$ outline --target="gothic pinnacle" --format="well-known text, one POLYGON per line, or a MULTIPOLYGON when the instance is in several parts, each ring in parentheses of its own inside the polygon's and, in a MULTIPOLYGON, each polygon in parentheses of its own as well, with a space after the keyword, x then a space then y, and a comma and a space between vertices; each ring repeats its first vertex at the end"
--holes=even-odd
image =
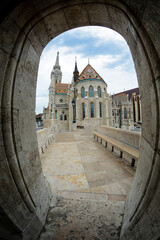
POLYGON ((59 62, 59 52, 57 52, 56 63, 55 61, 54 70, 56 68, 60 69, 59 62))

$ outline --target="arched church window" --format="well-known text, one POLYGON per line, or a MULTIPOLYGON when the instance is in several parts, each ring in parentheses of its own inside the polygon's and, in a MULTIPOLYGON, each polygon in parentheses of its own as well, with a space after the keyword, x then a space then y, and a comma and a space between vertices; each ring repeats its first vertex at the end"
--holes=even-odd
POLYGON ((60 99, 59 102, 63 102, 63 99, 60 99))
POLYGON ((85 103, 82 103, 82 117, 84 120, 85 116, 85 103))
POLYGON ((99 102, 99 116, 102 117, 102 104, 103 103, 99 102))
POLYGON ((93 97, 94 96, 93 87, 91 85, 89 88, 89 97, 93 97))
POLYGON ((124 119, 127 119, 127 110, 125 106, 124 111, 124 119))
POLYGON ((55 110, 55 119, 57 119, 57 110, 55 110))
POLYGON ((85 98, 85 89, 86 88, 82 87, 81 92, 81 97, 84 98, 85 98))
POLYGON ((97 89, 98 93, 98 97, 101 97, 101 87, 99 85, 97 89))
POLYGON ((60 115, 60 121, 63 121, 63 115, 60 115))
POLYGON ((67 119, 67 115, 64 115, 64 121, 68 120, 67 119))
POLYGON ((91 102, 90 105, 91 118, 94 118, 94 103, 91 102))

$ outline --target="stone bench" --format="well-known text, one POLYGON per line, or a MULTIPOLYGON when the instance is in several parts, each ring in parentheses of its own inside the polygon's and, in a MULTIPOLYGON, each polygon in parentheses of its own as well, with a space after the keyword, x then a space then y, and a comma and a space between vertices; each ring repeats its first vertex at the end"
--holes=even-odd
POLYGON ((136 148, 126 144, 113 138, 107 136, 102 134, 95 131, 92 133, 94 134, 94 138, 97 138, 97 142, 98 141, 104 145, 104 147, 108 149, 112 152, 113 152, 120 156, 119 157, 123 159, 133 167, 135 168, 137 167, 137 163, 139 156, 139 149, 136 149, 136 148))

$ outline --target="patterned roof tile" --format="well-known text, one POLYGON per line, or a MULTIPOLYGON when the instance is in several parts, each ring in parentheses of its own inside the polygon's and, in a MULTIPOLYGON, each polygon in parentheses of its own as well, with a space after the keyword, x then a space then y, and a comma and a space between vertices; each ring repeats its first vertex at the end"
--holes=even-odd
POLYGON ((68 93, 68 87, 71 87, 71 84, 60 83, 56 83, 55 85, 56 89, 56 93, 68 93))
POLYGON ((80 75, 79 74, 78 80, 77 82, 82 80, 89 79, 97 79, 105 81, 102 79, 102 78, 90 64, 88 64, 84 69, 80 75))

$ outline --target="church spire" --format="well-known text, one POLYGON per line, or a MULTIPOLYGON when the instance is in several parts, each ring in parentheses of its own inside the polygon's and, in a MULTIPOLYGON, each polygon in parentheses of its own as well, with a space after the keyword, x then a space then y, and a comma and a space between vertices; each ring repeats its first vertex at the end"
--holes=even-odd
POLYGON ((57 52, 56 63, 55 61, 54 69, 60 69, 59 60, 59 52, 57 52))
POLYGON ((54 67, 53 65, 53 69, 51 73, 51 81, 55 83, 61 83, 62 75, 61 68, 59 64, 59 52, 57 52, 56 61, 54 67))
POLYGON ((79 73, 77 65, 77 58, 75 56, 75 68, 73 73, 74 77, 74 82, 76 82, 78 78, 79 74, 79 73))

